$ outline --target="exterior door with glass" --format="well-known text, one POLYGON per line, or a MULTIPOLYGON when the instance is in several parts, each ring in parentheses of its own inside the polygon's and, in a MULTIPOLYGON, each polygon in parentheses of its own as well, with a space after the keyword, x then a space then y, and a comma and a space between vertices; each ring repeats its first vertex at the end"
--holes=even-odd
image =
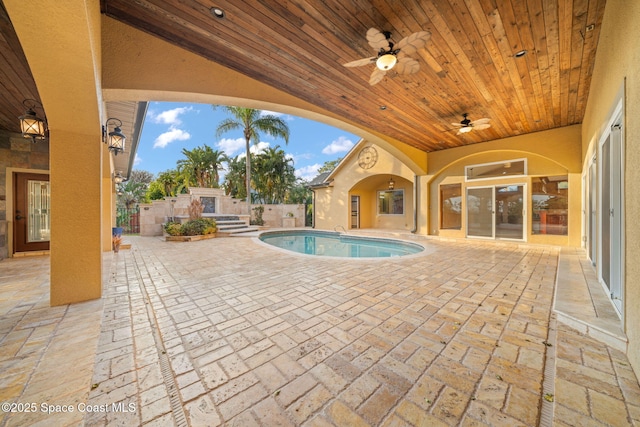
POLYGON ((50 234, 50 189, 49 176, 44 174, 15 173, 14 178, 14 205, 13 218, 14 252, 21 252, 49 250, 50 234))
POLYGON ((623 237, 623 206, 621 190, 623 186, 622 177, 622 155, 621 136, 622 128, 619 121, 611 127, 611 131, 601 144, 600 148, 601 174, 600 183, 601 187, 600 208, 601 215, 600 224, 600 263, 599 267, 600 279, 608 289, 611 299, 619 312, 623 313, 623 293, 622 278, 624 246, 623 237))
POLYGON ((356 229, 360 228, 360 196, 351 196, 351 204, 350 229, 356 229))
POLYGON ((500 239, 524 240, 524 185, 501 185, 497 186, 468 188, 466 204, 467 210, 467 236, 500 239))

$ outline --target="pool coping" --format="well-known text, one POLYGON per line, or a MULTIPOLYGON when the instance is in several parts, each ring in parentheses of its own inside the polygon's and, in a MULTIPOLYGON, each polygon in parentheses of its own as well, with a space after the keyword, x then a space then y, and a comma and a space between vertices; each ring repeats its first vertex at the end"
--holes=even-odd
POLYGON ((413 241, 397 238, 379 237, 365 236, 326 230, 302 229, 282 229, 278 230, 266 230, 259 232, 257 236, 252 237, 253 240, 271 249, 280 251, 282 253, 286 253, 304 257, 313 257, 317 259, 340 260, 351 260, 372 261, 409 259, 428 255, 436 251, 435 247, 431 247, 424 244, 413 241), (357 240, 361 240, 391 242, 398 242, 403 244, 423 248, 420 252, 404 255, 385 257, 350 257, 310 254, 306 254, 272 245, 263 241, 260 237, 266 234, 270 234, 274 235, 281 234, 299 234, 302 233, 330 236, 345 236, 357 240))

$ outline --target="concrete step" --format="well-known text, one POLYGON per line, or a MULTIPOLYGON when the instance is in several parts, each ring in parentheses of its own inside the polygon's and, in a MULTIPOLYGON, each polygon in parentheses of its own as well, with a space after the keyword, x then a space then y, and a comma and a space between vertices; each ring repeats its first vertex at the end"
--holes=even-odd
POLYGON ((246 233, 252 232, 259 231, 259 227, 248 226, 246 226, 241 228, 223 229, 218 228, 217 233, 217 235, 222 236, 240 235, 246 233))
POLYGON ((217 227, 218 230, 225 230, 236 229, 245 228, 249 226, 248 224, 244 223, 239 223, 235 224, 224 224, 222 225, 218 224, 217 227))
POLYGON ((235 221, 216 221, 216 223, 218 227, 222 226, 235 225, 247 225, 247 222, 239 220, 235 221))

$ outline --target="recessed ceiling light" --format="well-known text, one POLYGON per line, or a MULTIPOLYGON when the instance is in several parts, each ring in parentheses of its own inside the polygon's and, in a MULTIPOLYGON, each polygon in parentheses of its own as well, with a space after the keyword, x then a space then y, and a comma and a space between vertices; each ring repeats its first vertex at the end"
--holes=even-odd
POLYGON ((380 108, 380 110, 385 110, 387 109, 386 105, 382 105, 378 108, 380 108))
POLYGON ((522 50, 515 53, 514 57, 519 58, 525 56, 527 54, 527 50, 522 50))
POLYGON ((211 14, 215 17, 221 19, 222 19, 225 17, 225 13, 224 12, 221 8, 217 7, 212 7, 210 10, 211 14))

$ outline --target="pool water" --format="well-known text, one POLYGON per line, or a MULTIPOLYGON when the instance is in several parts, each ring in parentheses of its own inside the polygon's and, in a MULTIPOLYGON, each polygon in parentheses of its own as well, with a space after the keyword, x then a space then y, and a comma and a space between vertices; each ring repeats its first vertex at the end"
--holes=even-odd
POLYGON ((260 235, 260 240, 276 247, 303 254, 321 256, 359 258, 395 257, 419 253, 425 249, 420 245, 396 240, 343 235, 338 233, 304 230, 306 231, 289 231, 265 232, 260 235))

